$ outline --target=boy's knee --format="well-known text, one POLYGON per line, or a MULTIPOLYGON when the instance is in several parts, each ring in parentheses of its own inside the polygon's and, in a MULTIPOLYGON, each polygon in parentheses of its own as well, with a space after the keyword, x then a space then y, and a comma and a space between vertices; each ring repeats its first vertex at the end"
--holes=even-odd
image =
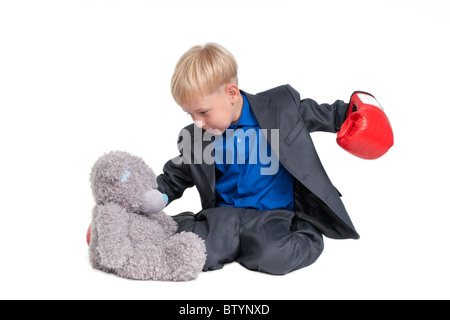
POLYGON ((276 275, 283 275, 308 266, 314 263, 319 257, 323 251, 324 247, 323 237, 320 233, 304 234, 297 232, 292 232, 277 241, 264 242, 264 246, 260 246, 246 250, 241 250, 241 257, 237 260, 248 269, 276 275))
POLYGON ((289 255, 289 250, 279 250, 279 245, 270 245, 265 248, 263 254, 259 258, 259 271, 275 275, 284 275, 296 269, 292 267, 292 257, 296 255, 292 251, 289 255))
POLYGON ((314 263, 319 257, 323 251, 323 242, 321 243, 316 243, 312 244, 308 247, 302 246, 292 246, 289 248, 282 248, 278 247, 268 248, 260 258, 259 261, 259 271, 276 275, 283 275, 308 266, 314 263))

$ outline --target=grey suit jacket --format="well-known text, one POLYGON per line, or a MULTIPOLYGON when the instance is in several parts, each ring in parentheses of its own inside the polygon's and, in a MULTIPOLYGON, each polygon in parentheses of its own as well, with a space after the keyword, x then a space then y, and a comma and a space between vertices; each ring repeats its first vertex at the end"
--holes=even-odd
MULTIPOLYGON (((271 142, 271 129, 279 129, 279 161, 295 178, 294 190, 295 210, 296 216, 308 221, 319 229, 326 237, 340 239, 350 238, 359 239, 358 235, 336 189, 331 182, 322 165, 311 138, 310 133, 315 131, 338 132, 346 117, 349 105, 340 100, 330 104, 319 104, 309 98, 301 100, 300 94, 289 85, 285 85, 254 95, 243 92, 247 98, 261 128, 267 130, 267 141, 271 142)), ((196 126, 192 124, 184 128, 184 133, 189 132, 191 145, 190 152, 180 149, 180 156, 168 161, 163 168, 163 173, 157 177, 158 187, 160 191, 167 194, 170 202, 182 196, 185 189, 196 185, 199 192, 203 209, 215 207, 215 165, 195 158, 194 149, 200 145, 203 151, 212 143, 201 134, 195 134, 196 126)), ((179 147, 183 138, 180 133, 179 147)))

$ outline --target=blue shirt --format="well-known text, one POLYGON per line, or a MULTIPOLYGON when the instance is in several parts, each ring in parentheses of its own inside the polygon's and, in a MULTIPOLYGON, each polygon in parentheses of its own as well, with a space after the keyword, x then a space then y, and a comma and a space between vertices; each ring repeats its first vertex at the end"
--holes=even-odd
POLYGON ((216 206, 229 206, 249 208, 255 208, 261 210, 283 209, 294 210, 294 203, 293 188, 294 180, 292 176, 281 164, 272 152, 270 146, 260 128, 256 118, 251 109, 246 97, 242 94, 244 102, 240 118, 238 123, 229 127, 223 135, 216 138, 214 143, 215 151, 216 177, 216 206), (265 168, 271 167, 269 160, 278 162, 276 173, 268 174, 262 174, 265 168))

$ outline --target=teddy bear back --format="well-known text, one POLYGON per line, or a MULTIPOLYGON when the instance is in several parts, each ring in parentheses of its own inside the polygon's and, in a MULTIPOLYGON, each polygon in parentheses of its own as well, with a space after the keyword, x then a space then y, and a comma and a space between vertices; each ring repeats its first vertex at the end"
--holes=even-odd
POLYGON ((93 196, 97 205, 103 205, 107 203, 114 203, 124 208, 133 212, 139 212, 143 195, 148 191, 152 189, 157 189, 156 175, 153 171, 141 158, 122 151, 112 151, 105 154, 98 159, 92 168, 90 176, 91 188, 93 196))

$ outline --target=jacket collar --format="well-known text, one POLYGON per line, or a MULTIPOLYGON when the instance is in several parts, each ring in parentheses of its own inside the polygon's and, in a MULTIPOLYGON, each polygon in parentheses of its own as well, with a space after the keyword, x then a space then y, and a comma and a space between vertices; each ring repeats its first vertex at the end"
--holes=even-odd
POLYGON ((251 108, 258 122, 261 129, 268 129, 269 132, 271 128, 272 129, 279 129, 279 114, 277 105, 269 105, 270 99, 269 97, 259 95, 255 95, 249 94, 243 91, 240 92, 247 97, 251 108))
POLYGON ((251 108, 256 118, 261 129, 268 129, 262 131, 270 145, 272 140, 272 129, 279 130, 280 126, 279 109, 278 105, 270 104, 270 98, 265 96, 259 95, 254 95, 241 91, 247 98, 249 102, 251 108))

